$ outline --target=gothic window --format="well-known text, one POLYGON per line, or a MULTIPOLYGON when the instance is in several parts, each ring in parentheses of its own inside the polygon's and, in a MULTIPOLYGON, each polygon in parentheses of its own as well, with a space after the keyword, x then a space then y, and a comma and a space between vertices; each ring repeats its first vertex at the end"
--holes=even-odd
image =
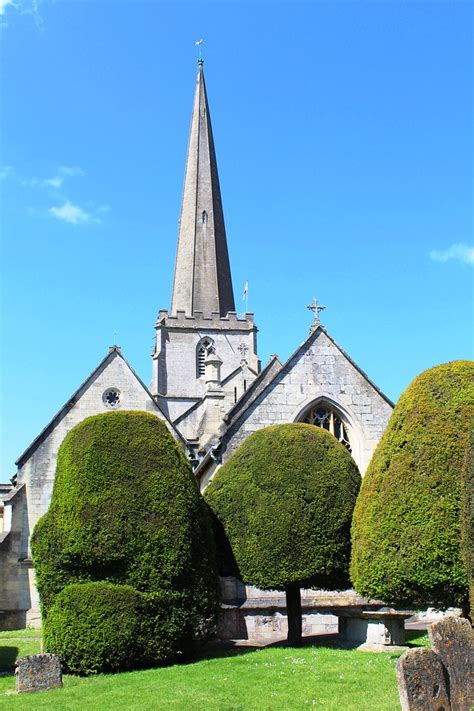
POLYGON ((205 372, 205 362, 208 351, 213 345, 212 339, 206 337, 200 341, 197 347, 196 356, 196 377, 200 377, 204 376, 205 372))
POLYGON ((335 436, 351 453, 352 451, 351 444, 346 426, 337 412, 325 403, 319 403, 306 412, 301 421, 305 423, 311 424, 325 429, 335 436))
POLYGON ((208 218, 207 212, 204 210, 202 213, 202 222, 203 224, 207 224, 208 218))

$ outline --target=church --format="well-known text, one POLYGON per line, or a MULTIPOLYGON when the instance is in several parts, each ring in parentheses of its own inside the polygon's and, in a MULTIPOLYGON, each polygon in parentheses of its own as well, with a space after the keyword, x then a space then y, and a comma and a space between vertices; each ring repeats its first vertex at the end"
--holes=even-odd
MULTIPOLYGON (((218 468, 250 434, 266 426, 288 422, 305 422, 329 430, 350 452, 363 475, 392 412, 393 404, 320 324, 320 305, 313 303, 314 320, 309 334, 285 363, 274 354, 262 368, 257 346, 257 327, 252 313, 236 313, 219 178, 202 62, 200 58, 194 96, 170 309, 159 310, 155 326, 156 336, 152 356, 152 374, 149 388, 138 376, 116 344, 15 462, 19 468, 11 484, 0 486, 0 502, 3 506, 3 529, 0 534, 0 629, 40 625, 40 613, 29 540, 37 520, 48 510, 53 488, 58 450, 67 432, 88 416, 115 410, 145 410, 162 419, 188 455, 200 488, 204 489, 218 468)), ((237 582, 229 579, 223 587, 224 600, 261 598, 261 591, 237 590, 237 582)))

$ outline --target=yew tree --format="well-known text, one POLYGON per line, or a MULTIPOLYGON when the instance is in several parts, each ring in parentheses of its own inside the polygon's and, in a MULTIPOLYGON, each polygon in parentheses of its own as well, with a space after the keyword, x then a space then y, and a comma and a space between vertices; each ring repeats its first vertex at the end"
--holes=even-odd
POLYGON ((437 366, 421 373, 400 397, 365 475, 354 513, 351 576, 356 590, 362 595, 409 607, 433 606, 440 608, 455 606, 467 608, 468 586, 466 566, 473 566, 469 543, 473 542, 472 511, 472 467, 468 458, 469 436, 474 414, 474 362, 456 361, 437 366), (466 556, 463 562, 462 549, 463 537, 465 542, 466 556), (463 479, 465 483, 465 501, 463 514, 463 479))
POLYGON ((34 528, 32 547, 48 652, 59 652, 70 670, 83 673, 111 670, 108 659, 113 648, 117 660, 129 656, 135 665, 159 663, 189 655, 198 643, 213 633, 218 597, 218 582, 210 518, 185 455, 163 421, 151 413, 118 411, 87 418, 68 433, 59 450, 56 475, 50 508, 34 528), (135 641, 140 649, 131 654, 129 644, 135 641), (96 649, 99 636, 105 640, 102 650, 96 649), (134 620, 140 620, 140 629, 134 627, 134 620), (84 666, 78 664, 82 655, 84 666))
POLYGON ((328 589, 342 589, 349 585, 348 571, 350 556, 350 530, 352 514, 360 484, 360 474, 348 451, 327 431, 308 424, 286 424, 268 427, 249 436, 238 449, 218 471, 203 495, 223 528, 239 570, 239 575, 244 582, 265 589, 285 590, 286 595, 288 623, 288 643, 297 644, 301 641, 302 631, 300 588, 313 586, 328 589))

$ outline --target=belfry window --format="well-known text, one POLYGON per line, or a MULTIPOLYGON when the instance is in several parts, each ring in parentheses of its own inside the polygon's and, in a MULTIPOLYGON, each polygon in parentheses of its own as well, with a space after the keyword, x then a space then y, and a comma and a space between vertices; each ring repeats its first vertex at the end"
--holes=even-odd
POLYGON ((197 347, 196 356, 196 377, 200 377, 204 376, 205 372, 205 362, 208 350, 213 344, 213 340, 209 338, 205 338, 200 341, 197 347))
POLYGON ((301 421, 305 423, 311 424, 325 429, 335 436, 351 453, 352 451, 350 440, 346 426, 337 412, 324 403, 320 403, 313 407, 306 412, 301 421))

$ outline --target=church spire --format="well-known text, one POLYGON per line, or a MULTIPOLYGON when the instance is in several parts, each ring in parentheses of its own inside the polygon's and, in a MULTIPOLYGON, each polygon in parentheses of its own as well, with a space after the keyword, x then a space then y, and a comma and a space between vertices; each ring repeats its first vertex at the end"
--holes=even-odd
POLYGON ((183 310, 189 316, 202 311, 204 316, 210 316, 212 312, 219 312, 222 317, 235 309, 231 275, 215 151, 203 71, 203 60, 198 59, 198 70, 186 166, 172 297, 171 314, 175 315, 178 310, 183 310))

